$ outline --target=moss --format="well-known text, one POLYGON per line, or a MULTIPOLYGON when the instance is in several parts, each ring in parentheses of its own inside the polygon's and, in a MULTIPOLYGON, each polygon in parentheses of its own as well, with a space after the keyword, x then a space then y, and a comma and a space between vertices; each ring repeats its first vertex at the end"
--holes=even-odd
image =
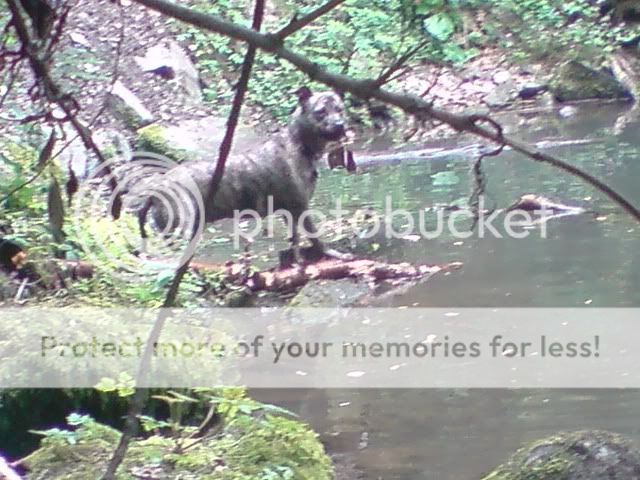
POLYGON ((159 124, 152 124, 137 130, 137 135, 135 144, 138 151, 143 151, 150 152, 165 156, 175 161, 183 161, 188 158, 188 154, 184 150, 175 148, 171 146, 171 142, 168 138, 167 129, 159 124))
POLYGON ((629 98, 630 94, 613 76, 607 73, 593 69, 577 61, 569 61, 560 67, 553 78, 550 83, 550 90, 558 100, 562 102, 589 99, 614 99, 629 98))
MULTIPOLYGON (((264 419, 257 419, 247 415, 237 419, 220 437, 213 437, 199 441, 182 453, 176 453, 176 444, 173 439, 157 435, 133 441, 118 473, 117 480, 133 479, 137 470, 152 468, 162 472, 163 478, 247 480, 289 478, 300 480, 331 480, 333 473, 332 464, 316 434, 306 426, 295 420, 267 415, 264 419)), ((23 461, 30 473, 29 478, 55 480, 99 478, 118 441, 120 432, 89 419, 74 432, 56 430, 43 440, 40 448, 23 461)))
POLYGON ((594 480, 606 477, 615 472, 615 478, 624 479, 632 479, 640 467, 640 453, 632 448, 621 436, 609 432, 593 431, 579 431, 575 432, 563 432, 535 441, 516 451, 509 460, 482 479, 485 480, 594 480))

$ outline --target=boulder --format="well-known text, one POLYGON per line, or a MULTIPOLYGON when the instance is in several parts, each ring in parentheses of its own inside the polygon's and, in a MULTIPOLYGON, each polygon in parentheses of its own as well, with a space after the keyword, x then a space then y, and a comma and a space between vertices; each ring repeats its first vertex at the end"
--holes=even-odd
POLYGON ((578 113, 578 109, 574 106, 567 105, 562 107, 558 110, 558 115, 562 118, 569 118, 574 116, 578 113))
POLYGON ((632 95, 636 101, 640 101, 640 54, 622 49, 611 56, 609 60, 610 66, 616 77, 632 95))
POLYGON ((114 116, 122 121, 129 127, 135 129, 148 125, 154 121, 154 116, 143 104, 139 98, 121 82, 118 79, 115 83, 107 99, 107 105, 109 109, 114 116))
MULTIPOLYGON (((226 130, 226 118, 210 116, 200 119, 183 121, 173 125, 163 126, 156 124, 150 125, 138 130, 136 142, 136 149, 140 151, 148 151, 166 156, 178 161, 186 161, 209 160, 218 153, 218 149, 226 130)), ((259 138, 253 129, 246 126, 239 126, 234 137, 234 151, 240 151, 250 148, 259 142, 259 138)))
POLYGON ((495 89, 486 96, 484 100, 490 107, 497 108, 504 107, 512 103, 515 96, 515 85, 512 80, 508 80, 503 83, 499 84, 495 89))
POLYGON ((483 478, 483 480, 600 480, 604 479, 619 480, 637 480, 640 476, 640 452, 621 436, 610 432, 585 430, 574 432, 562 432, 534 442, 520 449, 505 463, 483 478))
POLYGON ((606 71, 594 69, 578 61, 572 60, 559 67, 552 79, 549 86, 550 90, 559 102, 584 100, 589 99, 620 99, 631 98, 630 91, 616 79, 613 75, 606 71))
POLYGON ((324 280, 316 280, 308 282, 296 295, 291 301, 289 305, 302 308, 317 307, 317 308, 334 306, 347 307, 356 305, 365 297, 371 294, 371 290, 367 283, 347 278, 343 279, 330 281, 324 280))
POLYGON ((168 80, 176 80, 180 86, 182 91, 186 97, 187 103, 198 104, 202 101, 202 93, 200 87, 198 72, 187 54, 176 42, 170 40, 162 44, 155 45, 147 50, 144 57, 135 57, 136 62, 144 72, 154 73, 168 80))
POLYGON ((540 94, 546 91, 548 87, 546 85, 534 83, 531 83, 526 85, 521 88, 518 94, 519 97, 524 100, 528 100, 532 99, 536 97, 540 94))

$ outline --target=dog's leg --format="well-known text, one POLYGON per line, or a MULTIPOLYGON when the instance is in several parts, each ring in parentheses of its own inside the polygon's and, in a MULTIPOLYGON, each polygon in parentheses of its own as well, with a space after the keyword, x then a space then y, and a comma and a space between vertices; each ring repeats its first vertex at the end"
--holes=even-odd
POLYGON ((148 198, 145 202, 143 206, 138 212, 138 223, 140 236, 141 238, 140 255, 145 255, 147 250, 147 240, 148 236, 146 230, 146 223, 149 210, 152 205, 152 199, 148 198))
POLYGON ((298 252, 299 234, 297 226, 297 222, 298 216, 293 216, 291 224, 288 222, 285 216, 285 222, 290 233, 289 242, 290 240, 290 247, 279 252, 279 260, 280 268, 291 268, 296 263, 298 256, 298 252))
POLYGON ((352 254, 340 252, 334 249, 326 248, 322 242, 317 236, 317 230, 311 218, 307 215, 303 221, 305 232, 310 235, 311 247, 304 250, 304 258, 310 261, 316 261, 324 257, 333 258, 344 261, 351 261, 355 258, 352 254))

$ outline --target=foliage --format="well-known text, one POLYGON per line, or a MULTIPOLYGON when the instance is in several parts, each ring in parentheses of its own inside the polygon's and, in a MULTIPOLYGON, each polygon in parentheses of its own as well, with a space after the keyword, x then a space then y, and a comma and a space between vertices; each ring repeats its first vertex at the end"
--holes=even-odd
MULTIPOLYGON (((145 439, 134 440, 128 452, 118 478, 132 478, 129 472, 142 468, 156 468, 168 478, 190 478, 240 480, 283 480, 287 479, 328 480, 332 477, 332 465, 316 435, 306 426, 296 421, 278 415, 287 411, 249 399, 242 388, 221 388, 192 391, 190 396, 177 392, 167 392, 155 397, 163 402, 192 407, 207 407, 210 403, 223 412, 223 428, 206 432, 203 436, 191 436, 198 429, 184 425, 172 426, 172 420, 162 421, 150 416, 144 418, 143 423, 152 434, 145 439), (176 444, 181 444, 183 448, 176 451, 176 444)), ((37 432, 45 438, 40 448, 23 461, 35 478, 46 473, 46 478, 56 479, 77 478, 96 478, 119 439, 119 432, 84 415, 72 414, 66 419, 71 428, 55 428, 37 432)))
POLYGON ((575 58, 583 58, 592 59, 595 64, 604 59, 604 55, 612 52, 621 43, 636 37, 640 34, 638 27, 618 25, 613 25, 608 17, 602 17, 596 3, 579 0, 499 0, 494 11, 494 19, 505 33, 501 38, 503 46, 517 53, 522 60, 531 55, 537 59, 552 59, 569 54, 575 58), (542 30, 548 34, 541 35, 542 30))
MULTIPOLYGON (((454 10, 443 8, 449 2, 425 2, 415 13, 405 5, 406 0, 347 0, 344 4, 287 39, 287 43, 296 51, 313 59, 323 68, 362 78, 375 78, 395 59, 410 49, 417 46, 426 39, 431 41, 418 50, 414 60, 462 62, 473 55, 474 51, 463 51, 452 36, 459 28, 459 19, 454 10), (418 13, 422 21, 412 21, 410 16, 418 13)), ((220 36, 212 35, 194 28, 180 26, 178 38, 187 44, 201 70, 202 77, 207 86, 204 90, 206 99, 225 108, 233 94, 233 85, 244 55, 244 45, 220 36)), ((278 118, 285 118, 295 103, 292 91, 309 81, 291 65, 270 55, 261 53, 258 57, 248 98, 249 104, 265 107, 278 118), (283 102, 282 98, 289 98, 289 102, 283 102)), ((247 25, 246 11, 249 3, 243 0, 223 0, 219 2, 192 0, 191 5, 204 12, 224 17, 242 24, 247 25)), ((288 2, 278 13, 279 20, 272 16, 267 19, 265 30, 272 31, 283 26, 283 19, 290 18, 294 12, 303 15, 316 8, 316 3, 299 9, 295 2, 288 2)))

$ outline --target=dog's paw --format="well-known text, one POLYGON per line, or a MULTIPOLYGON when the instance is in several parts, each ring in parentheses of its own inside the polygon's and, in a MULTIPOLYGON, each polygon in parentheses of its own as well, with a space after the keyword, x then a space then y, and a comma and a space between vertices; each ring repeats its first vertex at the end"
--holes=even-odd
POLYGON ((279 258, 279 264, 281 269, 292 268, 296 262, 296 250, 294 247, 284 250, 278 252, 279 258))

